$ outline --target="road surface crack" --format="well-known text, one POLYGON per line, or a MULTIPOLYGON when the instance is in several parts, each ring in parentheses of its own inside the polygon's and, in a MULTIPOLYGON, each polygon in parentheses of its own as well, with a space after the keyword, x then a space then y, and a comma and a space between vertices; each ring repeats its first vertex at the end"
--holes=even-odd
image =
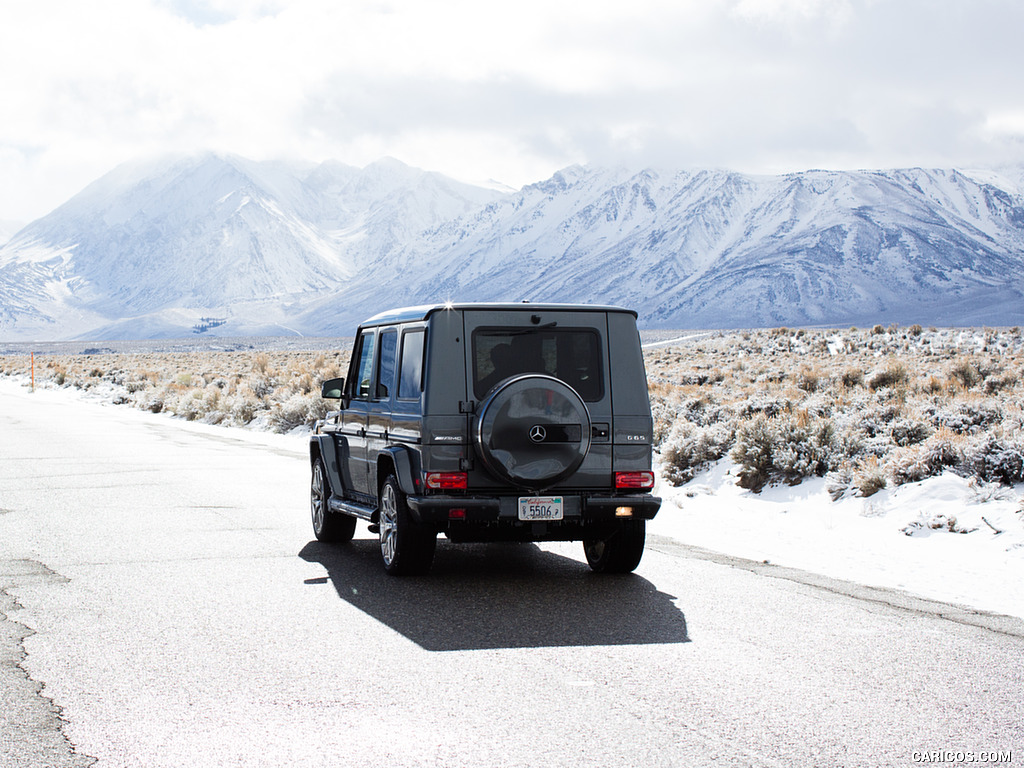
POLYGON ((26 665, 28 654, 24 643, 37 632, 17 618, 18 613, 25 610, 24 605, 12 594, 12 590, 29 582, 41 580, 53 583, 66 583, 67 579, 41 563, 30 560, 0 561, 0 687, 3 691, 5 704, 0 715, 0 765, 44 765, 56 768, 87 768, 97 762, 96 758, 80 754, 64 733, 67 722, 60 707, 44 693, 44 683, 33 678, 26 665))

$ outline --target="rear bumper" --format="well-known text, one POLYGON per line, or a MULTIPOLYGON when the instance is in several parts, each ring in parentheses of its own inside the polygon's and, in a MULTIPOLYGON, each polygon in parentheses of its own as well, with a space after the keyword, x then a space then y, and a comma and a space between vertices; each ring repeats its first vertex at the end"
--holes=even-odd
MULTIPOLYGON (((446 528, 458 524, 476 525, 485 524, 531 525, 518 519, 518 496, 431 495, 406 497, 413 519, 418 523, 446 528), (452 510, 463 511, 453 516, 452 510)), ((580 494, 562 494, 564 514, 563 521, 549 521, 546 525, 556 528, 560 525, 577 526, 623 519, 653 519, 661 507, 661 498, 647 494, 597 495, 580 494)))

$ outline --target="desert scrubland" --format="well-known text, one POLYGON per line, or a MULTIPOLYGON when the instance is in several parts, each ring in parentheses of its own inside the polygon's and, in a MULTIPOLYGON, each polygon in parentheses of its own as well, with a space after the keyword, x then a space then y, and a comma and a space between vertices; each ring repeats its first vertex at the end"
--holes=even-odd
POLYGON ((770 484, 795 484, 810 476, 825 476, 834 500, 849 494, 868 497, 882 488, 920 480, 947 470, 988 482, 1012 484, 1024 481, 1024 340, 1019 329, 931 329, 876 326, 870 329, 826 330, 778 329, 712 334, 685 345, 648 349, 647 362, 655 421, 655 439, 662 455, 665 478, 679 486, 711 463, 727 456, 738 464, 738 484, 756 492, 770 484))
MULTIPOLYGON (((885 487, 904 484, 949 471, 986 482, 1008 485, 1024 482, 1024 337, 1020 329, 947 329, 878 326, 861 329, 777 329, 645 335, 645 354, 655 425, 655 439, 665 479, 680 486, 714 462, 727 457, 738 465, 738 484, 756 492, 771 484, 796 484, 811 476, 825 477, 832 497, 869 496, 885 487)), ((261 348, 221 350, 61 352, 35 355, 36 387, 72 387, 108 401, 203 422, 286 432, 308 426, 327 411, 319 392, 321 381, 344 374, 350 350, 347 341, 310 350, 261 348)), ((0 373, 28 381, 32 367, 29 355, 0 355, 0 373)))
MULTIPOLYGON (((334 350, 261 349, 111 352, 35 354, 35 385, 45 387, 71 387, 98 399, 211 424, 286 432, 309 425, 326 413, 328 404, 320 396, 320 384, 326 379, 343 375, 348 363, 351 343, 342 343, 334 350)), ((31 379, 31 357, 20 355, 0 355, 0 373, 31 379)))

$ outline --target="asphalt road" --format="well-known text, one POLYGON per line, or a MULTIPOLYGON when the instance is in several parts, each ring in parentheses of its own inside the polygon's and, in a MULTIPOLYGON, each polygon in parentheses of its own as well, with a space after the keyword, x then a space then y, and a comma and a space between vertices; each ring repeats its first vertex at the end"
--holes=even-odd
POLYGON ((421 579, 389 579, 379 566, 375 539, 361 526, 352 545, 324 546, 313 541, 307 517, 308 469, 301 440, 241 440, 238 432, 189 424, 124 408, 80 402, 0 381, 0 765, 7 766, 646 766, 907 766, 1012 753, 1012 764, 1024 764, 1024 623, 709 554, 656 537, 635 576, 605 578, 589 573, 579 544, 456 547, 441 540, 433 572, 421 579))

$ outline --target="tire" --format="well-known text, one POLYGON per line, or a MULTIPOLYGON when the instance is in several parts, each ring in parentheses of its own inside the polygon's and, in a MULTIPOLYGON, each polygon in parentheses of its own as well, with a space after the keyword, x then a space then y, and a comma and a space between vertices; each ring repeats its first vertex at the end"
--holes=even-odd
POLYGON ((557 378, 536 374, 526 374, 503 381, 486 397, 479 410, 475 436, 478 452, 487 471, 501 482, 533 490, 545 489, 572 475, 582 463, 590 449, 591 427, 589 411, 579 394, 571 387, 557 378))
POLYGON ((600 537, 585 538, 583 543, 587 561, 592 570, 598 573, 631 573, 638 566, 643 554, 645 543, 645 520, 634 520, 621 523, 600 537))
POLYGON ((314 534, 317 540, 323 542, 347 542, 353 539, 357 520, 351 516, 330 512, 328 504, 331 494, 330 485, 323 461, 319 456, 313 464, 310 494, 310 507, 314 534))
POLYGON ((381 553, 385 570, 389 575, 416 575, 425 573, 431 566, 436 546, 436 532, 416 524, 411 518, 405 496, 394 475, 389 475, 383 484, 380 496, 379 530, 381 553))

